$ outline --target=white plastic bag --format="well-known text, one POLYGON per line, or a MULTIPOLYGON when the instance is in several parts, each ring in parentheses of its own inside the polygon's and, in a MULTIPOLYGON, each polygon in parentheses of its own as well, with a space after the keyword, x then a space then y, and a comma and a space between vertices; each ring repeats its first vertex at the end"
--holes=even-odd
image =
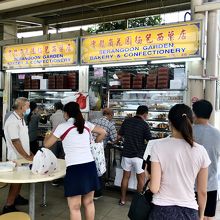
POLYGON ((50 174, 56 171, 57 171, 57 159, 55 155, 54 155, 52 151, 46 148, 41 148, 41 149, 37 151, 36 155, 34 157, 33 161, 32 170, 31 168, 32 173, 37 174, 50 174))
POLYGON ((0 162, 0 172, 6 172, 13 171, 16 165, 16 163, 12 161, 7 161, 9 162, 0 162))

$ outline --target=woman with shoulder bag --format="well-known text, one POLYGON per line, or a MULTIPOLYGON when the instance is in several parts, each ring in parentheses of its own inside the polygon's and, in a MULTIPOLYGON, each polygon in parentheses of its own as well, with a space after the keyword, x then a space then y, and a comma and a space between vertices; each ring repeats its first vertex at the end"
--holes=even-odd
POLYGON ((90 132, 94 132, 98 134, 95 141, 100 142, 104 139, 106 134, 105 130, 100 127, 96 126, 91 123, 85 121, 80 110, 79 104, 75 102, 70 102, 64 106, 64 117, 67 121, 57 126, 54 132, 47 137, 45 137, 44 144, 45 147, 50 147, 60 138, 62 142, 65 154, 65 159, 67 168, 64 183, 65 196, 67 197, 68 204, 70 211, 70 220, 80 220, 82 219, 80 210, 82 201, 85 212, 85 216, 86 220, 94 220, 95 212, 94 202, 93 201, 94 191, 100 188, 96 167, 90 148, 91 135, 90 132))
POLYGON ((172 131, 172 136, 167 138, 152 141, 151 146, 151 164, 150 189, 153 194, 153 207, 151 211, 149 219, 154 220, 162 219, 165 220, 203 220, 206 201, 207 180, 208 174, 208 167, 210 164, 210 160, 204 147, 198 144, 193 141, 192 124, 192 111, 186 104, 177 104, 170 109, 168 117, 171 133, 172 131), (195 191, 194 193, 195 181, 198 194, 198 205, 195 197, 195 191))

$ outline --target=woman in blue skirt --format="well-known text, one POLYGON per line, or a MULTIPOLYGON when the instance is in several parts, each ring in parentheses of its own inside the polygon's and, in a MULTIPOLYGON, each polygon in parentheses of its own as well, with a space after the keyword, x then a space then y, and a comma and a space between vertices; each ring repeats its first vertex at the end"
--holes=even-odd
POLYGON ((152 146, 151 151, 151 173, 150 190, 154 193, 153 198, 153 206, 149 220, 203 220, 206 201, 207 180, 208 174, 208 167, 210 164, 210 159, 204 147, 198 144, 193 141, 192 126, 192 111, 186 104, 177 104, 170 109, 168 116, 170 128, 172 133, 171 137, 158 140, 152 140, 149 146, 152 146), (197 182, 196 186, 198 194, 198 205, 195 197, 195 191, 194 193, 195 182, 197 182))
POLYGON ((53 133, 45 137, 44 144, 45 147, 51 147, 58 139, 62 140, 65 156, 65 160, 67 168, 64 183, 65 196, 67 197, 68 204, 70 211, 70 220, 81 220, 81 213, 80 209, 82 203, 84 207, 86 220, 94 220, 95 213, 95 209, 93 201, 94 191, 100 189, 99 182, 96 167, 93 157, 90 150, 90 140, 91 136, 90 132, 94 132, 98 134, 95 141, 100 142, 104 139, 106 134, 105 130, 100 127, 94 125, 84 120, 81 112, 78 103, 74 102, 70 102, 64 106, 64 117, 67 121, 65 123, 58 125, 58 126, 53 133))

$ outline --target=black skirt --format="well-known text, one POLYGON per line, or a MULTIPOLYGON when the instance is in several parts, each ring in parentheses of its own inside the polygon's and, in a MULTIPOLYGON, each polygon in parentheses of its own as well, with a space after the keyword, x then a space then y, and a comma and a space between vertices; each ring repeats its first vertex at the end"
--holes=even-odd
POLYGON ((100 183, 98 178, 96 166, 94 161, 91 162, 77 165, 68 166, 66 170, 66 175, 64 181, 64 185, 65 197, 68 197, 80 195, 84 195, 92 191, 95 191, 100 189, 100 183))
POLYGON ((175 206, 163 206, 153 205, 153 207, 150 213, 149 220, 199 220, 198 210, 193 209, 185 207, 175 206))

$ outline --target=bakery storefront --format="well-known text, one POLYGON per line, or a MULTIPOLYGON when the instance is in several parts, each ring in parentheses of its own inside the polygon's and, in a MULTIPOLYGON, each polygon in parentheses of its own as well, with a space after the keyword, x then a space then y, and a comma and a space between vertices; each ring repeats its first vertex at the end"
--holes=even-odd
MULTIPOLYGON (((187 103, 187 98, 188 93, 187 88, 187 70, 189 62, 197 59, 201 59, 201 23, 196 21, 194 22, 187 22, 163 26, 139 29, 131 29, 123 31, 97 35, 87 36, 81 38, 81 65, 91 65, 91 71, 97 72, 97 68, 101 72, 107 88, 107 96, 106 100, 107 106, 114 110, 114 120, 118 129, 125 117, 133 116, 136 110, 139 105, 147 105, 149 108, 149 116, 148 121, 154 138, 162 138, 169 135, 169 129, 167 116, 170 108, 177 103, 187 103)), ((117 167, 120 165, 120 157, 113 153, 113 158, 109 160, 117 167)), ((116 168, 116 172, 115 185, 120 185, 119 177, 121 172, 120 168, 116 168)), ((129 188, 132 188, 137 184, 132 182, 129 188)))
MULTIPOLYGON (((79 66, 78 59, 78 38, 71 39, 64 39, 26 44, 9 45, 3 47, 3 61, 2 66, 5 73, 5 89, 3 93, 3 116, 8 111, 10 111, 12 105, 17 97, 26 97, 31 101, 35 101, 41 114, 42 124, 40 124, 39 137, 43 137, 44 133, 49 129, 51 129, 50 124, 48 119, 54 111, 54 103, 69 97, 74 97, 78 99, 79 95, 86 97, 88 96, 88 67, 84 66, 84 67, 79 66)), ((82 111, 87 115, 89 109, 88 100, 83 107, 82 111)), ((4 160, 5 155, 3 155, 4 160)))

